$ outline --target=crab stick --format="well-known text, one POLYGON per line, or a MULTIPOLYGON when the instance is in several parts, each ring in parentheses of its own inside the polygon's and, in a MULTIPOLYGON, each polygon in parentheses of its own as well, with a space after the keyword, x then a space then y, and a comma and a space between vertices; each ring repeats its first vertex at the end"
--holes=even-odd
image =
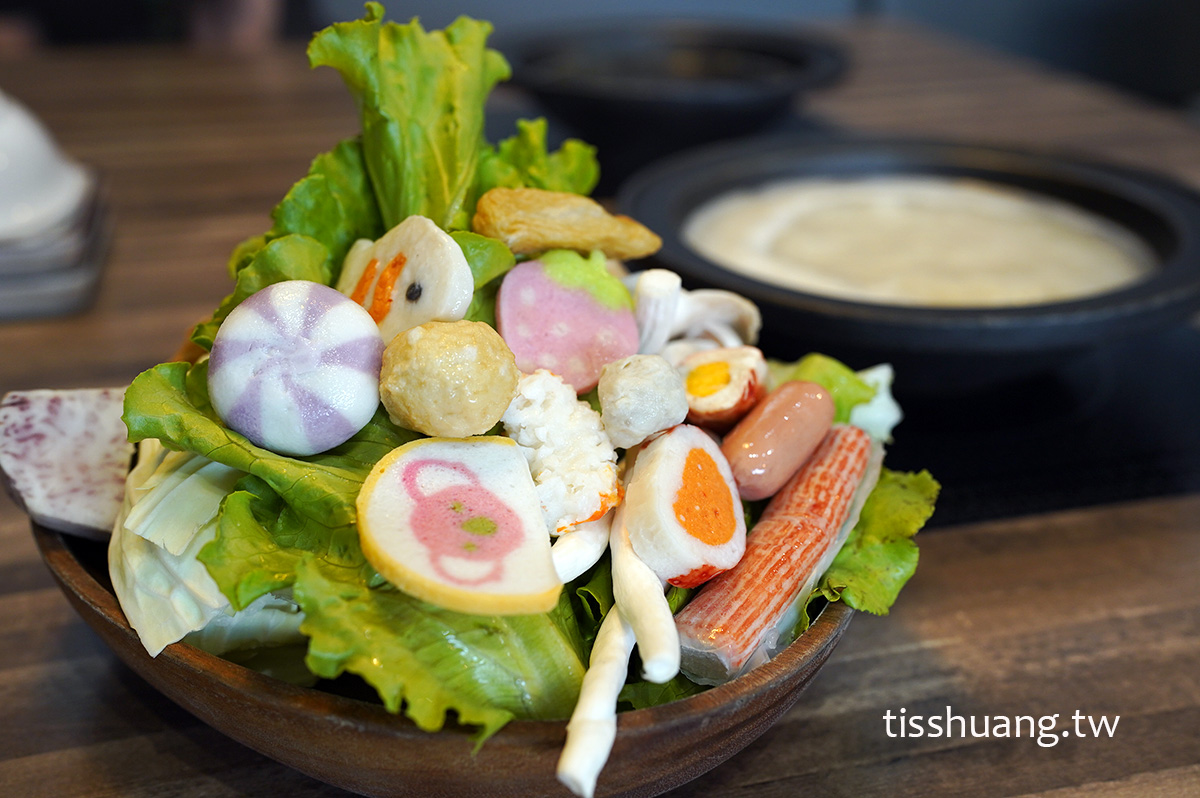
POLYGON ((772 499, 747 540, 746 553, 735 567, 716 577, 675 617, 682 645, 682 671, 696 682, 720 684, 757 665, 772 653, 794 612, 841 546, 878 474, 882 451, 861 428, 846 425, 835 425, 809 459, 772 499))

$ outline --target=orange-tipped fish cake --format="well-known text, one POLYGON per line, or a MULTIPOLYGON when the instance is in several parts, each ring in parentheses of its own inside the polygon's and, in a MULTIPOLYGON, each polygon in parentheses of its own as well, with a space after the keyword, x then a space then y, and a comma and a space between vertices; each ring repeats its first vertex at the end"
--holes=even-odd
POLYGON ((639 452, 625 493, 625 518, 632 546, 637 556, 663 580, 678 587, 695 587, 737 563, 745 548, 745 520, 731 469, 714 440, 700 428, 689 425, 677 425, 653 440, 639 452))

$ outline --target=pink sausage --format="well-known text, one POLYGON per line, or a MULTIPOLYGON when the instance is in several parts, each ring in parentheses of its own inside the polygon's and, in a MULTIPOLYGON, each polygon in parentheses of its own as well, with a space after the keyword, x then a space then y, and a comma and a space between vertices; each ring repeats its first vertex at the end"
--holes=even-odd
POLYGON ((811 455, 831 427, 835 409, 831 394, 819 384, 802 381, 789 381, 776 388, 740 421, 723 441, 722 450, 730 464, 742 498, 748 500, 762 499, 775 494, 811 455))

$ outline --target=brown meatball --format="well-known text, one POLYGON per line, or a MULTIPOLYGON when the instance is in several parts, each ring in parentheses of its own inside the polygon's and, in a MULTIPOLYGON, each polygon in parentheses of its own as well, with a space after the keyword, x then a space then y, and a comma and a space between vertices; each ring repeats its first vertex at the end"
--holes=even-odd
POLYGON ((384 351, 380 385, 381 399, 392 421, 402 427, 437 437, 463 438, 487 432, 497 423, 516 393, 519 375, 513 355, 499 334, 485 323, 465 321, 439 322, 434 321, 414 327, 396 335, 384 351))

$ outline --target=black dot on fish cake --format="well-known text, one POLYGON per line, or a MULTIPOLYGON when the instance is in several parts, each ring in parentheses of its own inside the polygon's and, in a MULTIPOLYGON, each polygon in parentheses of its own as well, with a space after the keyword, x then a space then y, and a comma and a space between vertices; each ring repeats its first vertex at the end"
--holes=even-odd
POLYGON ((408 301, 415 302, 419 300, 424 289, 420 283, 414 282, 408 286, 405 296, 408 301))

